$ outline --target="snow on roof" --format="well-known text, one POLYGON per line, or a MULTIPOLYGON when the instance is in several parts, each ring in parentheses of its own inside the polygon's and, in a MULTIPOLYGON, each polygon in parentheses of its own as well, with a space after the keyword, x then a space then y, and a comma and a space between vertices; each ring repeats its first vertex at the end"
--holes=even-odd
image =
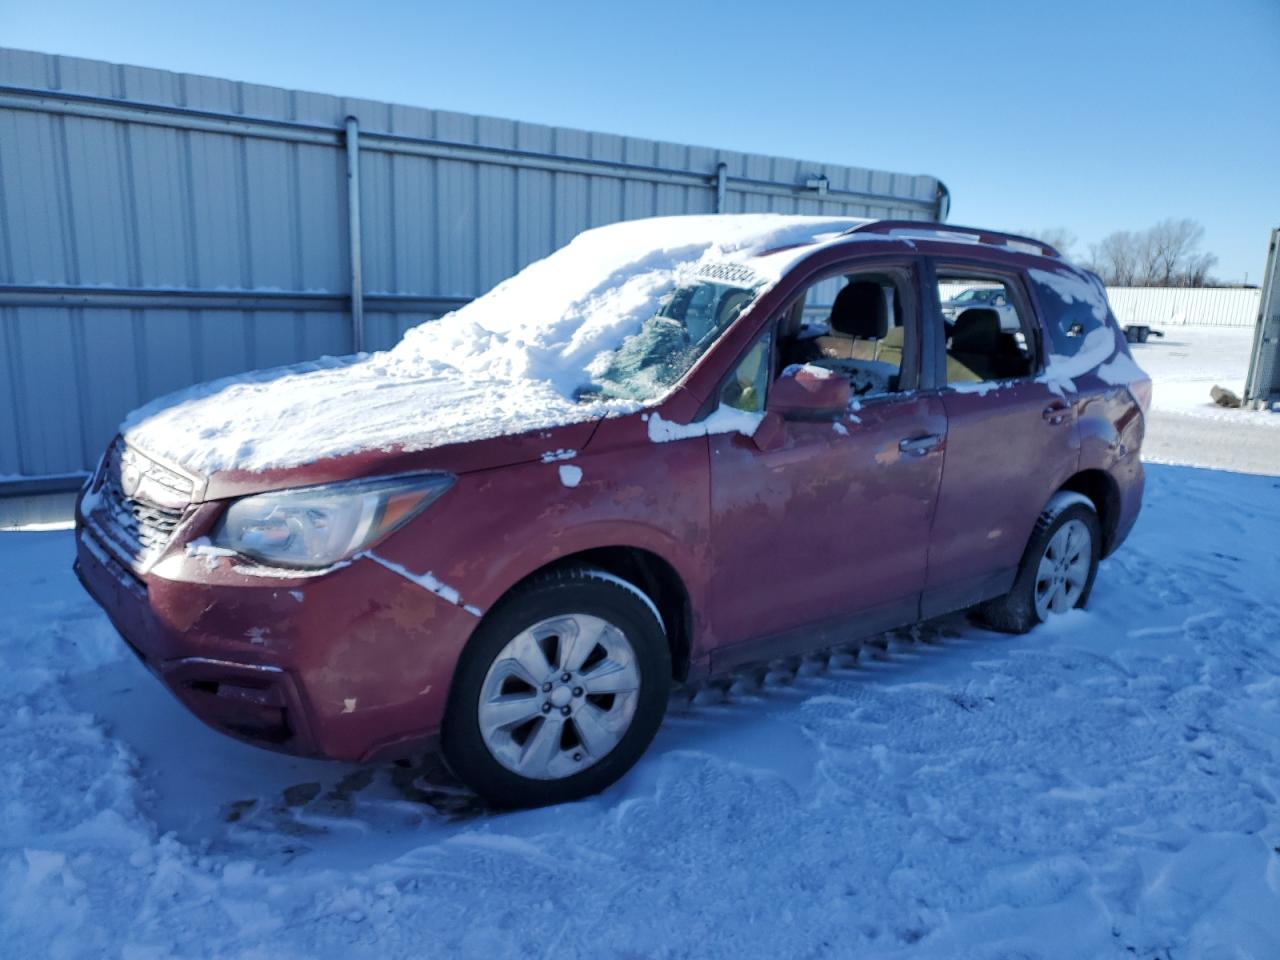
POLYGON ((590 230, 455 312, 412 329, 391 351, 310 362, 233 376, 178 391, 132 412, 120 428, 129 444, 204 474, 230 469, 257 470, 291 466, 368 449, 417 450, 584 421, 636 410, 641 404, 611 400, 576 401, 574 392, 587 385, 625 338, 636 333, 676 286, 708 271, 723 278, 736 273, 745 285, 772 285, 796 259, 866 220, 756 214, 669 217, 630 221, 590 230))

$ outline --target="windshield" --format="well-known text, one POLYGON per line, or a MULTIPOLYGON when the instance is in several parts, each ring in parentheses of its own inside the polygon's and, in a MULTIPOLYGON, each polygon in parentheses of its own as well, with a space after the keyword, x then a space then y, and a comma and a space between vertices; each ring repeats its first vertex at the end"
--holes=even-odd
POLYGON ((761 286, 749 288, 732 284, 700 280, 679 288, 664 298, 656 314, 644 322, 639 332, 626 338, 594 382, 594 388, 586 393, 592 397, 644 400, 662 395, 677 383, 697 360, 758 295, 761 286))

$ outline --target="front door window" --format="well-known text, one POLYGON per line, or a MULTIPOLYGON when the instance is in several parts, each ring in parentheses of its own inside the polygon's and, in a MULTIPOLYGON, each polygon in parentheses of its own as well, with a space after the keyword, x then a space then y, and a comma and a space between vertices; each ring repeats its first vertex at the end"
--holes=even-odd
POLYGON ((811 284, 792 304, 779 320, 779 371, 794 363, 809 363, 848 377, 855 401, 904 392, 915 385, 916 325, 908 322, 914 308, 906 270, 891 269, 834 275, 811 284))

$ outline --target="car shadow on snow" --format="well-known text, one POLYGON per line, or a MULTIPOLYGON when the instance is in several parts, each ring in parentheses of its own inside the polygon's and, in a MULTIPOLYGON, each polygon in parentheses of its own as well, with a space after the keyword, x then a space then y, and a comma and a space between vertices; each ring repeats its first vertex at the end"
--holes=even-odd
MULTIPOLYGON (((450 829, 499 813, 466 789, 435 754, 397 762, 357 765, 280 755, 244 744, 209 729, 184 710, 132 658, 103 666, 88 683, 77 684, 79 707, 97 714, 139 758, 139 779, 144 789, 140 803, 160 830, 215 851, 284 861, 364 847, 411 833, 416 845, 424 828, 450 829)), ((745 718, 765 724, 836 683, 860 676, 871 683, 920 667, 923 663, 997 640, 999 636, 971 625, 963 614, 955 614, 818 652, 761 663, 701 684, 684 684, 673 691, 665 724, 642 766, 671 750, 720 750, 723 732, 737 731, 745 718)), ((626 779, 606 793, 626 794, 626 779)), ((964 710, 982 705, 957 703, 964 710)))

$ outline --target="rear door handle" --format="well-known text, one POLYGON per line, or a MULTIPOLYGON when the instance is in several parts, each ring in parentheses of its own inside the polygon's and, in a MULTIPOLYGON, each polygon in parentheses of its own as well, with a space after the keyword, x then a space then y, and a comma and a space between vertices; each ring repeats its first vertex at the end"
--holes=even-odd
POLYGON ((1042 418, 1053 425, 1062 424, 1072 409, 1070 404, 1065 401, 1055 401, 1047 406, 1042 412, 1042 418))
POLYGON ((927 435, 918 437, 901 439, 898 445, 901 452, 913 456, 923 456, 940 445, 943 439, 941 435, 927 435))

